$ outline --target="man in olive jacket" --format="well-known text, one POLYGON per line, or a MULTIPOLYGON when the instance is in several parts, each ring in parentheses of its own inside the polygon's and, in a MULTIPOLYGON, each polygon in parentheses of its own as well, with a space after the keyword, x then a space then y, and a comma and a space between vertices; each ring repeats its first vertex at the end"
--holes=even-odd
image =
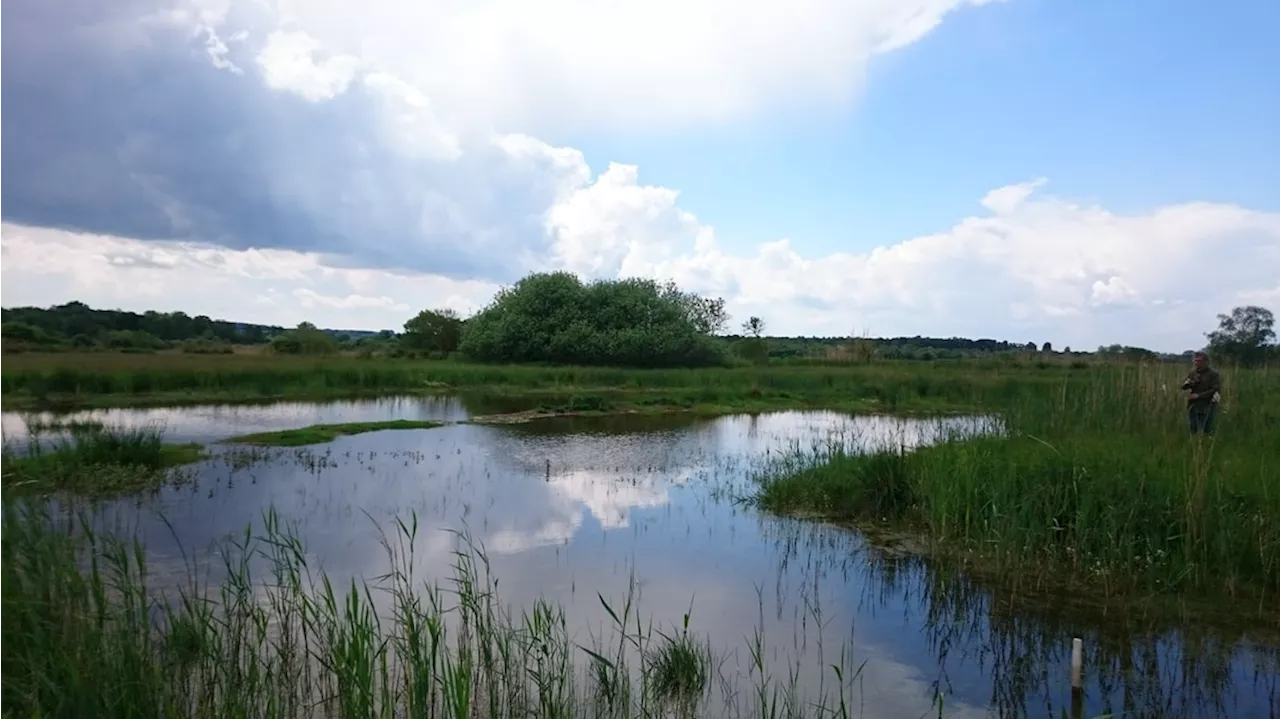
POLYGON ((1213 435, 1217 410, 1220 398, 1221 382, 1219 373, 1210 367, 1207 353, 1200 351, 1193 354, 1194 367, 1182 384, 1182 390, 1188 390, 1187 403, 1190 430, 1192 434, 1202 433, 1208 435, 1213 435))

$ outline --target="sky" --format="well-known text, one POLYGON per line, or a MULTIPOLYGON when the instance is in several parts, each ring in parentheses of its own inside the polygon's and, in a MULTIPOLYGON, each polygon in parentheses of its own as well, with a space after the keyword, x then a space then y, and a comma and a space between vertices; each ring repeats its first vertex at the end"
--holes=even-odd
POLYGON ((449 307, 470 314, 528 272, 566 269, 586 278, 653 277, 726 300, 734 327, 755 314, 773 335, 985 337, 1082 349, 1117 343, 1175 352, 1202 345, 1218 314, 1245 303, 1280 309, 1280 41, 1280 4, 1269 0, 737 0, 364 0, 357 4, 336 0, 5 0, 2 27, 1 295, 5 307, 83 301, 94 307, 173 311, 268 324, 395 330, 420 309, 449 307))

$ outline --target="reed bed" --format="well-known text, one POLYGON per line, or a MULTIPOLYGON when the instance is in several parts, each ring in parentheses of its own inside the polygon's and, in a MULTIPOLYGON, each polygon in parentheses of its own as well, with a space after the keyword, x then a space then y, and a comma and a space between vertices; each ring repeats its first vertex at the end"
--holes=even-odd
POLYGON ((164 442, 164 427, 150 426, 129 428, 107 427, 95 422, 43 422, 32 420, 27 423, 29 434, 24 444, 17 446, 6 441, 0 454, 0 475, 6 488, 42 491, 69 490, 98 494, 148 490, 157 488, 173 477, 169 469, 198 461, 203 455, 203 448, 196 444, 173 444, 164 442))
POLYGON ((339 395, 458 390, 500 394, 591 394, 681 406, 704 405, 734 406, 752 402, 777 404, 870 402, 887 409, 969 407, 979 403, 1004 403, 1024 392, 1027 386, 1088 377, 1088 365, 1051 364, 886 362, 873 365, 829 366, 783 365, 676 370, 658 370, 526 365, 486 365, 447 361, 336 358, 320 360, 267 356, 119 355, 93 354, 17 355, 8 359, 0 376, 0 391, 12 407, 57 404, 114 406, 141 402, 226 401, 260 398, 316 398, 339 395))
POLYGON ((222 551, 224 581, 201 585, 193 571, 180 583, 148 566, 145 550, 119 529, 107 533, 81 514, 52 515, 46 505, 8 502, 3 509, 3 711, 5 716, 116 717, 462 717, 846 716, 857 671, 846 660, 822 669, 836 676, 834 694, 799 697, 794 671, 775 679, 759 632, 749 641, 751 690, 741 692, 719 673, 711 648, 690 629, 688 614, 677 631, 663 633, 641 618, 634 588, 620 603, 598 598, 613 623, 606 633, 585 641, 568 633, 563 609, 543 600, 518 613, 500 603, 484 552, 460 534, 452 582, 441 587, 417 581, 412 574, 416 521, 401 522, 383 542, 395 569, 372 583, 339 585, 311 570, 303 543, 268 510, 257 533, 251 528, 222 551))
POLYGON ((1280 590, 1280 418, 1280 375, 1273 370, 1227 371, 1220 423, 1215 437, 1190 437, 1178 385, 1182 373, 1162 368, 1134 368, 1095 374, 1087 380, 1024 392, 1003 407, 1001 432, 987 437, 954 436, 918 451, 889 446, 856 453, 839 446, 798 451, 759 474, 753 502, 769 511, 806 513, 847 520, 891 520, 923 531, 938 552, 975 559, 1025 581, 1084 580, 1106 594, 1142 591, 1170 594, 1185 591, 1251 595, 1272 603, 1280 590))

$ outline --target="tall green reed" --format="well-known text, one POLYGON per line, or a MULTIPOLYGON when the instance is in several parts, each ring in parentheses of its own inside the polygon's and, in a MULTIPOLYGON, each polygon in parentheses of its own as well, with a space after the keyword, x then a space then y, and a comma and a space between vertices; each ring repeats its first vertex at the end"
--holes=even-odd
POLYGON ((194 462, 203 456, 201 446, 193 444, 168 444, 164 442, 164 428, 160 426, 110 427, 94 422, 53 423, 29 421, 26 441, 20 445, 5 441, 0 454, 0 464, 3 468, 3 484, 7 487, 40 491, 69 490, 91 493, 114 493, 155 489, 168 481, 184 481, 184 474, 168 471, 173 467, 194 462))
MULTIPOLYGON (((726 715, 827 716, 849 705, 845 697, 820 696, 763 712, 748 697, 727 690, 715 696, 711 649, 684 624, 677 634, 658 633, 639 613, 635 582, 621 604, 598 598, 614 625, 585 645, 569 633, 563 610, 544 600, 519 613, 499 601, 484 551, 459 534, 452 581, 441 586, 418 581, 413 575, 417 520, 402 522, 382 541, 393 562, 391 572, 369 583, 334 584, 325 573, 312 573, 308 554, 296 533, 268 510, 258 531, 248 528, 221 552, 222 580, 200 582, 192 564, 167 572, 148 563, 144 548, 121 532, 98 530, 86 514, 51 514, 45 505, 9 500, 3 514, 3 710, 6 715, 57 717, 360 717, 445 716, 633 717, 726 715)), ((771 678, 761 676, 757 697, 776 695, 771 678)), ((842 663, 835 669, 847 680, 854 672, 842 663)))
POLYGON ((774 511, 814 513, 834 518, 890 519, 907 522, 925 531, 938 551, 983 557, 990 566, 1038 580, 1054 575, 1086 580, 1108 593, 1139 589, 1167 594, 1187 590, 1275 597, 1280 590, 1280 449, 1280 376, 1266 370, 1228 372, 1218 431, 1214 438, 1190 437, 1178 384, 1182 373, 1172 368, 1115 368, 1082 382, 1026 389, 1002 407, 1002 431, 985 438, 952 436, 924 449, 872 448, 859 453, 824 447, 794 454, 786 463, 762 472, 753 501, 774 511))

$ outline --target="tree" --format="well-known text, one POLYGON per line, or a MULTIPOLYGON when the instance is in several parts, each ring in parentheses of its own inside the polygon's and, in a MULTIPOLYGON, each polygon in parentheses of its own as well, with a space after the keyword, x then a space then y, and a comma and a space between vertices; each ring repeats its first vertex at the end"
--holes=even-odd
POLYGON ((1041 351, 1043 353, 1053 353, 1053 348, 1051 342, 1047 341, 1042 344, 1041 351))
POLYGON ((569 272, 535 273, 500 291, 489 306, 468 320, 463 327, 459 351, 473 360, 500 362, 544 362, 571 364, 646 367, 705 366, 724 362, 722 350, 704 330, 711 319, 694 317, 690 307, 702 306, 677 288, 642 279, 604 280, 586 284, 569 272))
POLYGON ((763 337, 765 326, 764 322, 760 317, 752 316, 742 324, 742 331, 746 337, 734 344, 733 349, 736 354, 754 364, 765 364, 768 360, 768 346, 766 341, 763 337))
POLYGON ((450 353, 457 350, 461 339, 463 322, 456 311, 446 308, 438 311, 424 310, 404 324, 403 342, 410 348, 414 349, 450 353))
POLYGON ((1258 306, 1234 307, 1230 315, 1218 314, 1219 328, 1207 334, 1210 352, 1217 357, 1245 365, 1261 364, 1272 350, 1268 347, 1277 335, 1274 330, 1275 320, 1272 311, 1258 306))
POLYGON ((337 345, 329 335, 315 327, 312 323, 302 322, 295 329, 278 335, 271 340, 271 348, 278 353, 287 354, 319 355, 332 353, 337 351, 337 345))
POLYGON ((67 344, 74 335, 82 335, 90 340, 90 344, 99 344, 125 349, 135 348, 119 332, 143 332, 167 344, 202 337, 212 337, 226 343, 252 344, 265 342, 268 334, 283 330, 282 328, 215 320, 202 315, 192 318, 181 312, 163 313, 150 310, 141 314, 116 310, 93 309, 81 302, 70 302, 62 305, 46 308, 26 307, 2 308, 3 323, 18 322, 39 329, 42 333, 40 343, 54 345, 67 344))
POLYGON ((721 298, 710 298, 682 290, 671 280, 660 286, 660 292, 664 298, 675 303, 681 307, 687 319, 703 334, 714 335, 723 332, 728 322, 729 317, 725 309, 725 301, 721 298))

